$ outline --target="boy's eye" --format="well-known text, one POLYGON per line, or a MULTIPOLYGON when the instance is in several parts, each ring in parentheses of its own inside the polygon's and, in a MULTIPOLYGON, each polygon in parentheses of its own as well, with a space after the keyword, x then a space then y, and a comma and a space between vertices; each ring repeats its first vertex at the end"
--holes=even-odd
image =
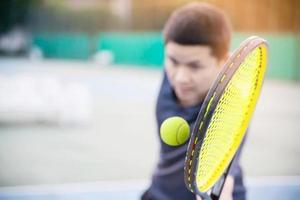
POLYGON ((178 65, 178 63, 174 58, 170 57, 169 58, 169 59, 173 65, 178 65))
POLYGON ((190 63, 189 66, 191 69, 196 70, 202 68, 201 64, 197 62, 193 62, 195 63, 190 63))

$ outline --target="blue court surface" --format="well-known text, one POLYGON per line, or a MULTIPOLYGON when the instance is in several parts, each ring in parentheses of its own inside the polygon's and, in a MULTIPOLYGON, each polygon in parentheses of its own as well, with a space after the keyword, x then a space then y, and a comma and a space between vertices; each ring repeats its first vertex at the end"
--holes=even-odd
MULTIPOLYGON (((97 200, 101 199, 106 200, 138 200, 143 190, 147 187, 147 183, 144 181, 124 181, 120 182, 106 182, 84 183, 74 183, 55 185, 31 186, 4 187, 0 188, 0 199, 3 200, 97 200)), ((300 199, 300 177, 271 177, 267 178, 253 178, 247 179, 247 183, 248 191, 247 195, 249 200, 293 200, 300 199)))

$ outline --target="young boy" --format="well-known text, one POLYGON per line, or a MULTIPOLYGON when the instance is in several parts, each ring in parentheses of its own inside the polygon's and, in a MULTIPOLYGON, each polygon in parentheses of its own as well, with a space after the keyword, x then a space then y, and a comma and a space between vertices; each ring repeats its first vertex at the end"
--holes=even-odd
MULTIPOLYGON (((205 3, 192 3, 174 11, 168 20, 163 30, 165 46, 165 72, 157 102, 156 113, 158 130, 164 120, 172 116, 180 116, 187 120, 192 130, 202 103, 208 91, 229 55, 229 48, 231 37, 231 27, 228 19, 223 12, 215 7, 205 3)), ((202 198, 196 196, 187 189, 184 183, 184 161, 188 143, 175 147, 169 146, 160 140, 160 159, 153 175, 151 184, 149 188, 142 197, 142 200, 193 200, 202 198)), ((239 163, 239 156, 236 156, 232 169, 226 181, 221 199, 226 200, 245 200, 245 189, 243 185, 242 173, 239 163)))

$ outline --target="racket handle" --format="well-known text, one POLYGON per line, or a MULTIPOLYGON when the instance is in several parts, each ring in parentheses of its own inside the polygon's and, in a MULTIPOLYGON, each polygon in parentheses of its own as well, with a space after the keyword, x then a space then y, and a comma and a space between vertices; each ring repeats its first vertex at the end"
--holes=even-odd
POLYGON ((220 196, 219 196, 212 194, 211 196, 211 200, 219 200, 220 196))

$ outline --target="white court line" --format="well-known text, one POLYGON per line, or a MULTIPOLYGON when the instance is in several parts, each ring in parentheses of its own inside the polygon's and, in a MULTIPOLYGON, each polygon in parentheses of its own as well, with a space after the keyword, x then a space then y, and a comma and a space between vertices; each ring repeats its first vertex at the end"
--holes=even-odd
POLYGON ((246 177, 245 179, 246 185, 251 187, 256 186, 254 187, 275 186, 281 186, 279 185, 286 186, 291 186, 298 185, 300 188, 300 176, 271 176, 269 177, 246 177))
POLYGON ((61 194, 91 192, 103 192, 116 191, 141 190, 147 187, 150 181, 140 180, 127 180, 125 181, 112 181, 90 182, 72 183, 41 185, 14 186, 4 187, 0 187, 0 195, 33 195, 31 194, 40 195, 53 194, 53 193, 57 194, 61 194))
MULTIPOLYGON (((74 183, 69 183, 50 185, 38 185, 20 186, 0 187, 0 195, 30 195, 35 194, 35 195, 58 194, 65 194, 89 192, 101 192, 120 191, 137 190, 135 191, 146 189, 149 184, 149 181, 143 180, 127 180, 123 181, 106 181, 96 182, 74 183)), ((257 187, 280 186, 300 186, 300 176, 273 176, 271 177, 247 177, 245 180, 247 187, 257 187)))

